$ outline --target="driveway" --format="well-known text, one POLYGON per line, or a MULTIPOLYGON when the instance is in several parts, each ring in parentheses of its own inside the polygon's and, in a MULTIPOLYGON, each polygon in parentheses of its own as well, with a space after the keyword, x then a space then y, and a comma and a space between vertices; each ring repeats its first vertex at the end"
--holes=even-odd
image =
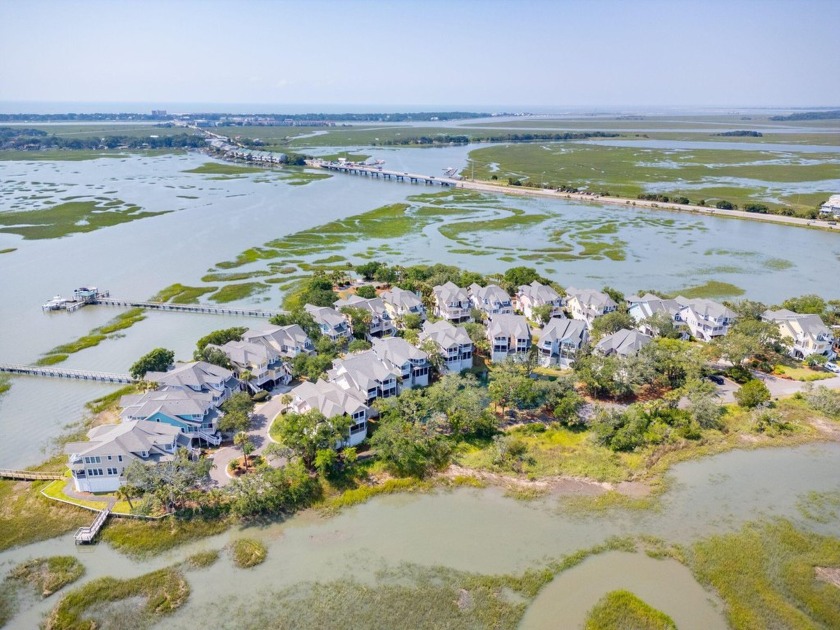
MULTIPOLYGON (((794 380, 779 378, 775 376, 753 371, 753 376, 763 382, 769 390, 773 398, 789 396, 806 389, 809 383, 794 380)), ((831 389, 840 389, 840 376, 836 376, 831 378, 812 382, 815 387, 821 385, 831 389)))

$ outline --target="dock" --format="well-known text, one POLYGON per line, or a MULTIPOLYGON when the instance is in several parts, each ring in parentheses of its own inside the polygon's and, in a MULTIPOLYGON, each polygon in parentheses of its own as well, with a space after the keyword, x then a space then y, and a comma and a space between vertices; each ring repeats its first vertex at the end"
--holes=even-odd
POLYGON ((460 184, 459 180, 448 177, 438 177, 400 171, 386 170, 376 165, 371 165, 349 162, 336 162, 313 159, 306 162, 307 166, 349 174, 417 184, 438 185, 445 187, 456 187, 460 184))
POLYGON ((88 544, 92 543, 101 529, 111 512, 110 507, 106 507, 98 513, 90 527, 80 527, 74 536, 75 544, 88 544))
POLYGON ((50 473, 52 472, 37 472, 17 470, 7 469, 0 469, 0 478, 14 480, 30 481, 49 480, 56 480, 64 478, 64 474, 60 472, 50 473))
POLYGON ((261 318, 269 318, 285 312, 279 310, 269 311, 244 307, 225 307, 203 304, 180 304, 112 298, 99 298, 90 304, 96 305, 126 307, 173 312, 200 313, 218 315, 234 315, 261 318))
POLYGON ((128 374, 122 374, 62 368, 47 366, 32 366, 17 364, 6 364, 0 363, 0 373, 19 375, 49 377, 112 383, 119 384, 131 384, 136 380, 128 374))

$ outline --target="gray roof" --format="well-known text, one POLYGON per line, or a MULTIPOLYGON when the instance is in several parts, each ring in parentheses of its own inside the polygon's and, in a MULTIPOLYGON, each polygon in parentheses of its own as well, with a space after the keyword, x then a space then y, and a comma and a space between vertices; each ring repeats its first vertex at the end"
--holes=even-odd
POLYGON ((412 308, 422 308, 422 301, 415 293, 395 287, 391 290, 382 293, 380 297, 385 303, 390 304, 399 310, 408 310, 412 308))
POLYGON ((736 313, 719 303, 712 300, 704 299, 689 299, 682 296, 677 296, 674 300, 684 308, 689 308, 702 319, 706 320, 713 319, 718 320, 724 318, 733 319, 737 317, 736 313))
POLYGON ((781 309, 776 311, 768 310, 761 315, 763 319, 786 327, 792 337, 805 336, 814 339, 822 335, 825 339, 833 337, 833 334, 818 315, 814 314, 799 314, 785 309, 781 309))
POLYGON ((422 332, 418 335, 421 342, 429 339, 438 344, 441 348, 448 349, 454 346, 473 345, 469 335, 464 327, 457 327, 444 319, 434 323, 428 322, 424 323, 422 332))
POLYGON ((601 311, 608 307, 617 307, 616 302, 605 293, 592 289, 579 289, 572 287, 565 289, 568 296, 576 298, 580 304, 588 308, 601 311))
POLYGON ((553 318, 543 327, 539 340, 539 345, 542 346, 546 341, 550 343, 559 342, 566 342, 579 348, 585 341, 588 334, 586 324, 581 320, 553 318))
POLYGON ((517 315, 503 314, 494 317, 487 327, 488 338, 492 338, 505 337, 511 339, 531 339, 531 332, 527 320, 524 316, 517 315))
POLYGON ((510 302, 510 297, 508 293, 500 287, 492 284, 485 287, 482 287, 475 283, 469 286, 469 294, 476 299, 477 303, 490 304, 510 302))
POLYGON ((438 303, 447 304, 455 303, 459 302, 466 303, 470 302, 468 292, 464 289, 459 287, 450 281, 445 283, 446 284, 433 287, 433 293, 438 303))
POLYGON ((304 308, 313 318, 316 323, 325 325, 332 329, 348 323, 345 316, 336 310, 330 307, 320 307, 306 304, 304 308))
POLYGON ((379 339, 374 338, 372 342, 372 350, 380 359, 399 367, 411 361, 423 361, 428 359, 428 354, 412 345, 402 338, 394 337, 379 339))
POLYGON ((291 390, 292 396, 301 400, 308 409, 318 409, 327 419, 344 414, 351 415, 362 409, 367 409, 366 400, 366 394, 352 389, 345 389, 336 384, 319 379, 316 383, 305 382, 291 390))
POLYGON ((88 432, 89 441, 65 444, 64 453, 80 456, 93 455, 119 455, 130 456, 144 452, 165 457, 172 457, 162 449, 173 446, 181 432, 178 428, 168 424, 136 420, 113 425, 103 425, 96 427, 88 432))
POLYGON ((647 294, 642 297, 632 296, 627 300, 630 304, 629 312, 638 314, 639 319, 645 319, 657 313, 664 312, 672 317, 682 309, 683 305, 673 299, 664 299, 651 294, 647 294))
POLYGON ((204 416, 213 408, 213 404, 211 395, 204 393, 181 389, 165 389, 139 394, 123 396, 120 401, 120 405, 123 409, 120 416, 127 419, 146 419, 159 412, 172 418, 188 416, 204 416))
POLYGON ((240 366, 257 365, 274 362, 278 358, 279 353, 269 346, 257 343, 253 343, 245 341, 230 341, 222 346, 217 346, 210 344, 210 347, 218 348, 235 364, 240 366))
POLYGON ((369 390, 374 388, 393 377, 401 377, 401 370, 389 362, 381 360, 374 351, 370 350, 349 355, 341 359, 333 360, 333 369, 327 371, 328 380, 335 382, 343 381, 349 386, 355 387, 366 395, 369 390))
POLYGON ((529 285, 523 285, 518 287, 518 294, 523 297, 527 297, 533 304, 546 304, 554 302, 562 298, 552 287, 542 284, 535 280, 529 285))
POLYGON ((222 387, 233 378, 233 374, 230 370, 202 361, 181 364, 166 372, 147 372, 143 380, 157 383, 162 386, 169 387, 197 389, 204 390, 212 388, 218 389, 222 387))
POLYGON ((357 295, 352 295, 347 298, 339 300, 334 305, 339 309, 346 307, 357 308, 368 311, 375 315, 382 317, 386 312, 385 306, 383 302, 379 297, 373 298, 363 298, 357 295))
POLYGON ((628 356, 636 354, 642 348, 651 342, 652 338, 636 330, 631 330, 623 329, 614 333, 607 335, 595 346, 595 350, 605 355, 616 354, 622 356, 628 356))
POLYGON ((308 336, 301 326, 297 324, 283 326, 269 326, 259 329, 250 329, 243 334, 243 341, 263 344, 272 348, 278 353, 282 354, 284 346, 289 347, 304 347, 307 343, 311 343, 308 336))

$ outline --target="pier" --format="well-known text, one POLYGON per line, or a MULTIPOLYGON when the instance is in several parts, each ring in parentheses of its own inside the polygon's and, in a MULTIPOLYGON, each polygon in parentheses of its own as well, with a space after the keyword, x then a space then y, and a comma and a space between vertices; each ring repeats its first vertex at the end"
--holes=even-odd
POLYGON ((438 177, 383 169, 379 166, 347 162, 329 162, 317 159, 306 161, 308 166, 349 174, 418 184, 422 183, 428 185, 439 185, 443 187, 456 187, 461 181, 447 177, 438 177))
POLYGON ((60 472, 50 473, 52 472, 37 472, 6 469, 0 469, 0 478, 14 480, 30 481, 49 480, 56 480, 64 478, 64 474, 60 472))
POLYGON ((106 507, 98 513, 90 527, 80 527, 74 536, 75 544, 88 544, 92 543, 107 519, 111 512, 110 507, 106 507))
POLYGON ((270 318, 275 315, 284 313, 284 310, 269 311, 244 307, 224 307, 202 304, 180 304, 112 298, 100 298, 90 304, 97 305, 126 307, 175 312, 200 313, 218 315, 233 315, 263 318, 270 318))
POLYGON ((132 383, 136 380, 128 374, 121 374, 63 368, 59 368, 47 366, 31 366, 15 364, 0 364, 0 373, 6 373, 16 375, 21 375, 71 379, 122 384, 128 384, 132 383))

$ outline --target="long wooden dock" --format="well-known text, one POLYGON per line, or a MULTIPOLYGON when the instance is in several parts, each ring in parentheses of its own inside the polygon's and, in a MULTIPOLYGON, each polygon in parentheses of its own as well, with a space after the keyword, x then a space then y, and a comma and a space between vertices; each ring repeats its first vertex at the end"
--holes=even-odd
POLYGON ((122 374, 62 368, 58 368, 49 366, 32 366, 16 364, 0 364, 0 373, 5 373, 17 375, 35 376, 81 380, 125 384, 133 383, 135 379, 128 374, 122 374))
POLYGON ((93 542, 102 527, 110 514, 110 507, 106 507, 98 513, 90 527, 80 527, 74 536, 75 544, 88 544, 93 542))
POLYGON ((53 473, 49 472, 37 472, 17 470, 7 469, 0 469, 0 478, 15 480, 33 481, 44 480, 52 480, 63 479, 64 477, 63 473, 57 472, 53 473))
POLYGON ((241 307, 225 307, 203 304, 181 304, 113 298, 101 298, 92 303, 98 305, 138 308, 172 312, 201 313, 206 314, 244 316, 262 318, 269 318, 284 312, 279 310, 273 311, 241 307))

